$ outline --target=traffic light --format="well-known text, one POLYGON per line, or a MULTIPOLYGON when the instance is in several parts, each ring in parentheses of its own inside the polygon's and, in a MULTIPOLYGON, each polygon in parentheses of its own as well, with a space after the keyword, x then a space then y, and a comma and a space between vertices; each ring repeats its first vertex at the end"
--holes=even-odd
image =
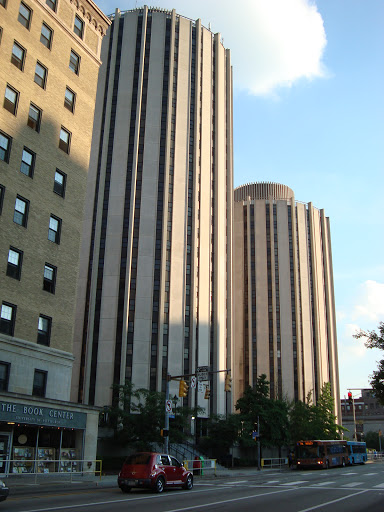
POLYGON ((207 399, 211 398, 210 397, 210 389, 207 387, 206 386, 204 398, 207 399))
POLYGON ((186 397, 188 393, 188 389, 189 387, 186 381, 182 380, 180 380, 179 387, 179 397, 186 397))
POLYGON ((351 406, 353 402, 352 394, 353 393, 349 391, 348 394, 348 401, 351 406))
POLYGON ((225 379, 225 390, 226 392, 230 392, 231 391, 232 381, 231 375, 228 373, 227 372, 225 379))

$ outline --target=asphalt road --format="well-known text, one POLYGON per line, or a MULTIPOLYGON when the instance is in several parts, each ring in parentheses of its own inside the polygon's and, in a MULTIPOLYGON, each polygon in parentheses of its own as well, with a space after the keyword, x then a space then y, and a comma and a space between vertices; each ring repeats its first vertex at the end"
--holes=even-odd
POLYGON ((129 495, 125 495, 117 488, 96 489, 79 491, 74 490, 44 494, 34 494, 9 497, 6 502, 0 503, 0 508, 12 512, 48 512, 52 511, 107 512, 126 510, 130 512, 147 512, 152 509, 158 512, 210 511, 233 512, 245 512, 259 510, 267 512, 308 512, 313 510, 327 512, 384 512, 384 464, 369 464, 363 466, 307 471, 262 472, 256 475, 237 477, 226 477, 208 480, 198 479, 192 491, 178 490, 170 490, 158 495, 149 491, 133 490, 129 495))

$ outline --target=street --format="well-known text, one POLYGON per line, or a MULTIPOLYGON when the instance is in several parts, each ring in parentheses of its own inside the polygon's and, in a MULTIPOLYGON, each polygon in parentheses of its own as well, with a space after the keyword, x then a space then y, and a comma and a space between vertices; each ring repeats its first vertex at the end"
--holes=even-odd
POLYGON ((86 512, 119 511, 123 508, 132 511, 147 511, 149 508, 157 512, 212 511, 254 511, 258 509, 270 512, 308 512, 314 510, 328 512, 360 512, 364 511, 379 512, 384 511, 384 466, 380 463, 327 470, 277 471, 272 470, 240 477, 224 477, 213 479, 196 479, 193 491, 177 490, 166 491, 162 494, 155 494, 149 491, 134 490, 126 496, 117 488, 94 489, 85 491, 75 490, 45 494, 33 494, 18 496, 10 496, 6 502, 0 504, 0 509, 15 512, 40 512, 77 510, 86 512))

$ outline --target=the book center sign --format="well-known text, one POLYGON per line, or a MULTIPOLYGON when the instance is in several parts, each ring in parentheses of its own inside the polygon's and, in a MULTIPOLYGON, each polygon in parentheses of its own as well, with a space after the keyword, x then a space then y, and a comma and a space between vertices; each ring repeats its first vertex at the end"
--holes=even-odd
POLYGON ((16 403, 0 402, 0 421, 14 422, 19 423, 33 424, 41 426, 52 426, 68 428, 85 429, 86 427, 86 414, 65 409, 59 409, 16 403))

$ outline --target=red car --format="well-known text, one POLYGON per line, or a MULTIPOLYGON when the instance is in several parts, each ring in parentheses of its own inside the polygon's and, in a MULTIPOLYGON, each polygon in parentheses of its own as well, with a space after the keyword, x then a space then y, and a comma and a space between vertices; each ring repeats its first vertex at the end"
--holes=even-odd
POLYGON ((132 488, 147 488, 152 489, 159 494, 167 487, 181 487, 190 491, 193 487, 193 476, 191 472, 185 469, 183 465, 175 458, 169 455, 165 454, 149 452, 140 452, 127 457, 118 476, 118 485, 124 494, 130 492, 132 488))

